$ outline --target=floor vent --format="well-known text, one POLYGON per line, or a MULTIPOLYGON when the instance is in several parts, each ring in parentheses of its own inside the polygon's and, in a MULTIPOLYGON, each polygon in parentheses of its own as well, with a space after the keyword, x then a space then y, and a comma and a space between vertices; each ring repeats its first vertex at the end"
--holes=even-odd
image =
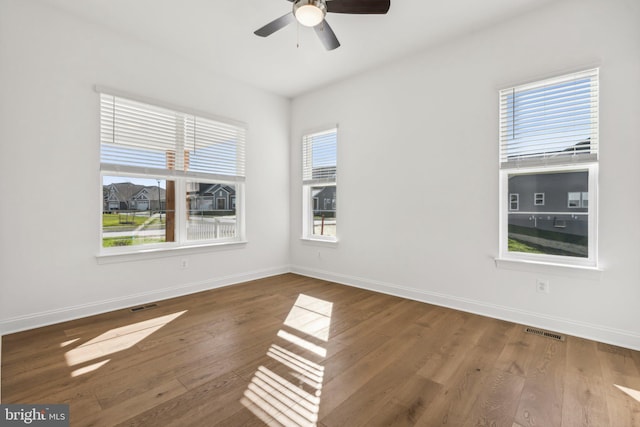
POLYGON ((527 333, 546 337, 559 341, 565 341, 565 336, 561 334, 553 332, 545 331, 543 330, 530 327, 526 327, 524 331, 527 333))
POLYGON ((157 304, 153 303, 154 304, 150 304, 142 306, 135 307, 130 309, 131 312, 136 312, 140 311, 157 307, 157 304))

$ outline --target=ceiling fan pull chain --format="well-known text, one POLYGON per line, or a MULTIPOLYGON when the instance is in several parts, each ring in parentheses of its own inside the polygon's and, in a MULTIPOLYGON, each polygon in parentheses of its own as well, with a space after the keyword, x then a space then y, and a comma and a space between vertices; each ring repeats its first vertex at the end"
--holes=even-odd
POLYGON ((297 30, 297 34, 296 36, 297 38, 296 43, 296 47, 298 48, 300 47, 299 40, 299 35, 300 25, 298 22, 296 26, 297 30))

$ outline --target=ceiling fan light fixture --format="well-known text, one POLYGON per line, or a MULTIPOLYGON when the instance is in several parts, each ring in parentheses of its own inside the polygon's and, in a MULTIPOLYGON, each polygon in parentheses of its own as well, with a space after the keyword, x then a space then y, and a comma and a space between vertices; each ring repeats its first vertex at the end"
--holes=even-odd
POLYGON ((293 13, 296 19, 301 25, 309 27, 314 27, 322 22, 327 12, 326 5, 324 0, 297 0, 293 6, 293 13))

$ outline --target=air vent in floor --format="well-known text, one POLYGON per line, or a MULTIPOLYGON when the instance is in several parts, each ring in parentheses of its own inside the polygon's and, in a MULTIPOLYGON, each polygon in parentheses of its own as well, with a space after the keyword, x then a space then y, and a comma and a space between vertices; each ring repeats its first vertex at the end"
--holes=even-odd
POLYGON ((524 331, 527 333, 542 336, 553 339, 559 341, 565 341, 565 336, 561 334, 555 332, 551 332, 535 328, 530 327, 526 327, 524 331))
POLYGON ((154 304, 150 304, 142 306, 135 307, 130 309, 131 312, 136 312, 140 311, 157 307, 157 304, 153 303, 154 304))

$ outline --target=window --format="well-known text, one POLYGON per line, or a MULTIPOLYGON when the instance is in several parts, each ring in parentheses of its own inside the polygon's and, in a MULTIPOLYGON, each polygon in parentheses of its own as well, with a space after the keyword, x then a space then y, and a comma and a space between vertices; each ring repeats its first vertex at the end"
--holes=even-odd
POLYGON ((500 91, 500 194, 502 210, 500 214, 500 257, 560 264, 591 266, 597 266, 596 225, 596 212, 589 200, 595 203, 597 194, 598 152, 598 70, 594 69, 500 91), (522 193, 523 199, 513 197, 522 193))
POLYGON ((557 228, 566 228, 566 222, 567 221, 556 218, 554 218, 554 221, 553 226, 557 228))
POLYGON ((509 196, 509 210, 515 211, 519 210, 519 194, 515 193, 510 193, 509 196))
POLYGON ((588 208, 588 192, 582 192, 581 195, 581 207, 586 208, 588 208))
POLYGON ((588 192, 569 192, 567 197, 568 201, 568 208, 588 208, 588 192))
POLYGON ((569 192, 568 195, 568 207, 571 208, 577 208, 581 207, 581 193, 579 192, 569 192))
POLYGON ((336 182, 337 172, 337 128, 305 135, 302 142, 303 186, 303 238, 312 239, 335 241, 337 236, 336 196, 337 188, 336 182))
POLYGON ((103 201, 102 209, 101 252, 134 252, 139 249, 180 247, 198 244, 233 242, 244 240, 242 193, 244 182, 244 148, 245 130, 244 126, 186 113, 101 92, 100 103, 101 172, 103 201))

